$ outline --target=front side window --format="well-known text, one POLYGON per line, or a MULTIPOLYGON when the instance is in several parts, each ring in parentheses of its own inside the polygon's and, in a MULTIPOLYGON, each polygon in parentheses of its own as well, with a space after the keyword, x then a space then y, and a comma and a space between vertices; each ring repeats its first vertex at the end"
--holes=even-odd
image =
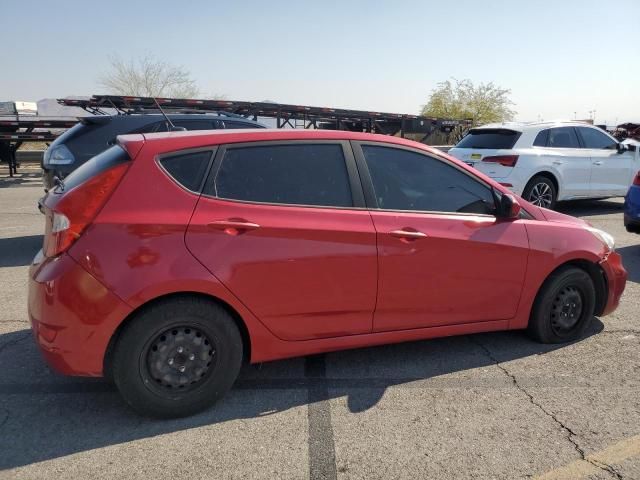
POLYGON ((416 152, 390 147, 363 145, 362 149, 371 176, 378 205, 381 209, 487 214, 495 214, 495 200, 490 188, 467 174, 441 160, 416 152))
POLYGON ((583 142, 584 148, 595 149, 617 149, 617 142, 604 133, 593 128, 583 127, 577 127, 583 142))
POLYGON ((353 202, 342 145, 337 144, 288 144, 286 145, 267 145, 248 147, 230 148, 225 153, 215 180, 215 192, 219 198, 268 203, 336 207, 353 207, 353 202))
POLYGON ((580 148, 577 136, 574 127, 560 127, 558 128, 553 128, 549 129, 549 136, 547 144, 548 147, 557 148, 580 148))

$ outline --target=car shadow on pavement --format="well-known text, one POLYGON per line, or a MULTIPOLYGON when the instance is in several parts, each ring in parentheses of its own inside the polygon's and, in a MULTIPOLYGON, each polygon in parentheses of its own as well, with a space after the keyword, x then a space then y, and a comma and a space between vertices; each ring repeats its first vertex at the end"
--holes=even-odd
MULTIPOLYGON (((112 384, 102 379, 62 377, 46 368, 28 329, 0 335, 0 469, 8 469, 155 436, 234 421, 262 422, 262 418, 300 407, 315 408, 323 401, 345 397, 348 411, 359 412, 375 406, 389 387, 401 385, 407 388, 503 388, 511 386, 511 380, 497 370, 485 369, 501 362, 548 353, 568 345, 543 345, 533 342, 520 332, 499 332, 452 337, 360 349, 268 363, 261 366, 246 366, 231 391, 213 407, 202 413, 188 418, 162 421, 141 417, 131 411, 120 398, 112 384)), ((595 318, 586 336, 592 336, 603 330, 603 323, 595 318)), ((329 418, 326 428, 331 429, 329 418)))
POLYGON ((8 173, 8 168, 0 173, 0 188, 4 188, 22 186, 42 186, 42 175, 41 171, 31 173, 20 172, 13 177, 10 177, 8 173))
POLYGON ((599 215, 603 215, 619 213, 623 211, 623 204, 620 202, 609 200, 574 200, 570 201, 558 202, 556 209, 558 212, 577 217, 599 215))
POLYGON ((42 247, 43 241, 43 235, 28 236, 4 238, 0 238, 0 267, 12 267, 29 265, 38 251, 42 247))

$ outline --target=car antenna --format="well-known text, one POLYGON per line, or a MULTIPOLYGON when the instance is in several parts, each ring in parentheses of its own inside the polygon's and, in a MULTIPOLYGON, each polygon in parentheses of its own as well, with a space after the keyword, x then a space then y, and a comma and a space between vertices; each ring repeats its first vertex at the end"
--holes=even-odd
POLYGON ((175 126, 163 110, 155 97, 152 97, 155 103, 159 110, 166 120, 167 123, 170 127, 169 131, 186 131, 186 128, 182 127, 175 126))

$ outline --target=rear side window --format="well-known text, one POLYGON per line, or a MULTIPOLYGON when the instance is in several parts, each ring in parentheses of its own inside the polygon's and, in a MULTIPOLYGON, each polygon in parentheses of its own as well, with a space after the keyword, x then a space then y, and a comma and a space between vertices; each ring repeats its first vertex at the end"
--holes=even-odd
POLYGON ((505 129, 472 129, 454 148, 492 149, 512 149, 520 136, 521 132, 505 129))
POLYGON ((492 190, 487 186, 463 172, 443 161, 418 153, 396 148, 363 145, 362 149, 372 180, 379 208, 391 210, 408 210, 481 214, 495 214, 495 202, 492 190))
POLYGON ((583 127, 576 127, 583 141, 584 148, 595 149, 617 149, 617 142, 604 133, 593 128, 583 127))
POLYGON ((547 144, 549 136, 549 129, 545 129, 545 130, 540 131, 537 135, 533 143, 533 146, 547 147, 547 144))
POLYGON ((171 177, 178 183, 187 189, 194 192, 200 192, 202 184, 212 153, 211 151, 202 151, 169 156, 161 158, 159 162, 171 177))
POLYGON ((224 156, 215 180, 215 193, 220 198, 268 203, 338 207, 352 207, 353 201, 342 146, 338 144, 291 144, 233 148, 227 150, 224 156))
POLYGON ((580 148, 577 136, 574 127, 561 127, 559 128, 553 128, 549 130, 549 136, 547 144, 548 147, 557 148, 580 148))
MULTIPOLYGON (((111 147, 99 154, 95 156, 83 164, 64 179, 64 190, 67 191, 112 167, 130 160, 129 156, 124 149, 117 145, 111 147)), ((60 193, 59 185, 53 192, 60 193)))
POLYGON ((254 125, 240 122, 226 121, 225 119, 224 124, 226 129, 239 129, 254 128, 254 125))
POLYGON ((172 120, 172 123, 177 127, 182 127, 188 130, 209 130, 218 128, 218 121, 204 120, 172 120))

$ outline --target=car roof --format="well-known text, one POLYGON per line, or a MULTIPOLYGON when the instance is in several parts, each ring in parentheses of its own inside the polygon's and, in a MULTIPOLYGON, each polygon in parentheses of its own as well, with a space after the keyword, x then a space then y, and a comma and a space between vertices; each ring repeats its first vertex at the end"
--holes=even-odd
POLYGON ((530 131, 536 131, 548 128, 559 127, 584 127, 599 128, 586 122, 566 120, 554 120, 552 121, 524 122, 513 122, 493 123, 471 128, 475 131, 486 129, 506 129, 519 132, 530 131))
POLYGON ((395 136, 338 130, 302 129, 235 129, 231 130, 208 130, 152 133, 125 135, 118 136, 118 142, 122 144, 142 142, 159 150, 175 150, 211 146, 221 144, 280 140, 348 140, 380 142, 417 148, 442 156, 443 152, 421 143, 395 136))

